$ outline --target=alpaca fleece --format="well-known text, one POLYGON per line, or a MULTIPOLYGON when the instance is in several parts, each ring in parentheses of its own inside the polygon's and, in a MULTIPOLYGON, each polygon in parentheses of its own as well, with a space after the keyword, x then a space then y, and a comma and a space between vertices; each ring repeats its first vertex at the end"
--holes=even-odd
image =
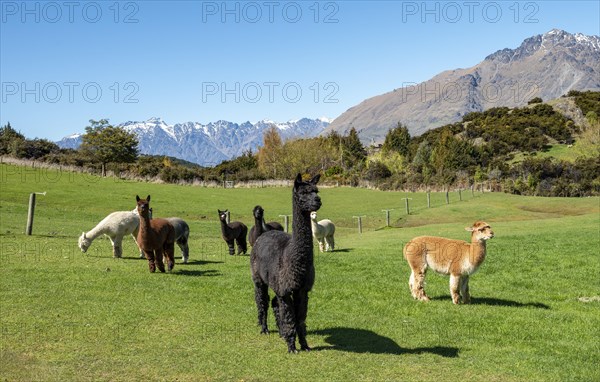
POLYGON ((267 315, 269 303, 269 287, 275 292, 275 296, 271 302, 275 315, 280 336, 287 342, 288 352, 296 353, 296 335, 302 350, 310 350, 306 340, 306 321, 308 306, 308 293, 312 288, 315 278, 314 258, 310 212, 318 210, 321 206, 321 202, 316 185, 319 179, 319 174, 308 182, 303 182, 300 173, 295 180, 292 195, 293 220, 292 221, 293 231, 292 235, 276 230, 265 232, 257 240, 252 250, 250 258, 252 278, 255 288, 255 300, 258 312, 258 323, 261 328, 261 333, 268 334, 267 315))

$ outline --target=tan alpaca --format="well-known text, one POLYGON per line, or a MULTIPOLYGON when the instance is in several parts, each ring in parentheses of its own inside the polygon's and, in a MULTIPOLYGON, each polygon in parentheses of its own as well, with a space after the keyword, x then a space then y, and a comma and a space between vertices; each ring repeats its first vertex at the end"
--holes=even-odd
POLYGON ((409 286, 413 297, 418 300, 429 301, 424 289, 424 280, 427 269, 430 268, 441 274, 450 275, 450 292, 454 304, 465 303, 470 303, 470 297, 468 284, 469 276, 475 272, 484 261, 486 254, 486 241, 495 236, 489 225, 482 221, 476 221, 472 227, 464 228, 471 233, 471 243, 439 237, 423 236, 414 238, 405 245, 403 253, 412 271, 409 280, 409 286))

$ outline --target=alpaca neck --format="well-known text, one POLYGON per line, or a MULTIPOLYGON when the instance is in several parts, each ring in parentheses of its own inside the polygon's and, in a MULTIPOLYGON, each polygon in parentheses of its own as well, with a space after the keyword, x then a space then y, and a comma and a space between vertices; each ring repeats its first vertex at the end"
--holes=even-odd
POLYGON ((85 234, 85 237, 91 241, 95 240, 98 237, 102 235, 108 231, 108 228, 104 221, 103 221, 95 227, 85 234))
POLYGON ((150 219, 149 214, 141 214, 139 215, 140 219, 139 232, 144 232, 144 234, 145 234, 150 226, 150 219))
POLYGON ((297 249, 290 252, 291 257, 294 257, 309 264, 312 264, 313 256, 313 249, 312 234, 310 212, 301 210, 294 201, 293 210, 293 216, 292 227, 293 231, 292 236, 292 245, 297 249))
POLYGON ((269 230, 264 220, 264 219, 265 218, 261 219, 260 226, 262 230, 262 232, 265 232, 269 230))
POLYGON ((473 238, 471 242, 471 256, 470 256, 472 264, 478 265, 482 263, 485 258, 486 254, 486 240, 477 240, 473 238))
POLYGON ((221 224, 221 230, 223 235, 227 235, 230 229, 227 224, 224 220, 220 220, 221 224))

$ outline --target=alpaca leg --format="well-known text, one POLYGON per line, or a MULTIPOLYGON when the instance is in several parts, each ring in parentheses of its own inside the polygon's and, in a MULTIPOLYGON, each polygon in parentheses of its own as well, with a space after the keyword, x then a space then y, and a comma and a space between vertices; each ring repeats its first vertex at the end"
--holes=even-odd
POLYGON ((183 263, 187 263, 189 258, 189 249, 187 239, 185 240, 181 240, 177 242, 178 245, 182 253, 182 259, 183 263))
POLYGON ((460 302, 460 276, 458 275, 450 275, 450 282, 449 280, 450 287, 450 291, 452 298, 453 303, 455 304, 459 304, 460 302))
POLYGON ((163 250, 162 248, 154 251, 155 252, 156 264, 160 272, 164 273, 165 272, 165 268, 163 260, 163 250))
POLYGON ((279 313, 280 315, 279 306, 278 297, 276 296, 275 295, 271 301, 271 304, 274 314, 278 331, 280 336, 282 335, 281 332, 280 318, 279 313))
POLYGON ((294 304, 290 295, 284 296, 279 298, 280 323, 281 327, 280 331, 282 336, 286 342, 288 347, 288 352, 293 353, 297 353, 295 342, 296 338, 296 317, 295 313, 294 304))
POLYGON ((150 272, 154 273, 156 269, 154 253, 153 251, 144 251, 144 254, 148 261, 149 268, 150 272))
POLYGON ((320 238, 319 240, 318 238, 319 248, 320 252, 324 252, 324 238, 320 238))
POLYGON ((167 261, 167 269, 170 273, 174 267, 175 263, 175 256, 174 243, 172 242, 170 243, 165 243, 164 253, 167 261))
POLYGON ((308 305, 308 293, 305 291, 299 291, 294 294, 294 301, 296 316, 296 329, 301 349, 307 351, 311 350, 307 343, 306 338, 306 321, 308 305))
POLYGON ((460 292, 462 299, 462 303, 467 304, 469 304, 471 299, 470 296, 468 284, 469 280, 469 276, 465 275, 460 278, 460 292))
POLYGON ((236 239, 237 247, 237 253, 238 255, 243 254, 245 255, 247 251, 247 246, 245 238, 238 238, 236 239))
POLYGON ((334 251, 335 246, 335 242, 333 234, 328 237, 329 250, 332 251, 334 251))
POLYGON ((409 287, 411 294, 414 299, 417 299, 417 296, 415 288, 415 272, 411 270, 411 274, 409 278, 409 287))
POLYGON ((133 237, 135 243, 138 248, 139 252, 139 256, 140 258, 144 258, 144 253, 143 251, 137 242, 137 232, 135 232, 130 235, 133 237))
POLYGON ((426 294, 424 288, 424 284, 426 272, 426 266, 424 268, 415 272, 413 271, 414 274, 413 279, 413 296, 417 299, 423 301, 428 301, 430 300, 426 294))
POLYGON ((259 281, 257 283, 255 280, 255 301, 257 306, 258 314, 258 325, 261 326, 261 334, 269 334, 267 323, 267 316, 269 301, 268 289, 268 285, 259 281))
POLYGON ((229 255, 233 256, 235 253, 234 244, 234 240, 228 240, 227 243, 229 250, 229 255))
POLYGON ((122 237, 115 237, 113 241, 113 256, 116 258, 121 258, 122 256, 122 237))

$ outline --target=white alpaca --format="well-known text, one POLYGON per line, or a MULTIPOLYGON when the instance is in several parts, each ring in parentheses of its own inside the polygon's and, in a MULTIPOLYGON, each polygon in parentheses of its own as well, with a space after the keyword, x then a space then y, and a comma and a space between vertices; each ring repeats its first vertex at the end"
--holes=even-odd
POLYGON ((139 224, 139 218, 138 214, 131 211, 118 211, 110 214, 101 221, 98 225, 88 232, 83 232, 78 241, 79 248, 85 253, 95 239, 103 234, 109 237, 111 241, 113 249, 113 255, 116 259, 122 257, 122 240, 125 235, 131 234, 135 240, 137 236, 139 224))
MULTIPOLYGON (((88 232, 83 232, 78 241, 79 248, 85 253, 92 243, 94 239, 103 234, 110 238, 113 248, 113 255, 116 259, 122 257, 122 240, 124 236, 131 234, 137 246, 137 237, 139 226, 139 216, 136 208, 131 211, 120 211, 111 213, 98 224, 98 225, 88 232)), ((174 226, 176 242, 182 251, 182 257, 183 263, 187 263, 189 258, 189 249, 188 245, 189 231, 189 225, 182 219, 175 217, 166 219, 174 226)), ((144 253, 140 250, 140 258, 144 258, 144 253)), ((150 211, 150 218, 152 218, 152 208, 150 211)))
POLYGON ((335 246, 334 237, 335 230, 335 226, 332 221, 328 219, 324 219, 318 222, 317 221, 317 212, 311 212, 311 225, 313 236, 319 243, 319 248, 321 252, 328 251, 333 251, 335 246))

